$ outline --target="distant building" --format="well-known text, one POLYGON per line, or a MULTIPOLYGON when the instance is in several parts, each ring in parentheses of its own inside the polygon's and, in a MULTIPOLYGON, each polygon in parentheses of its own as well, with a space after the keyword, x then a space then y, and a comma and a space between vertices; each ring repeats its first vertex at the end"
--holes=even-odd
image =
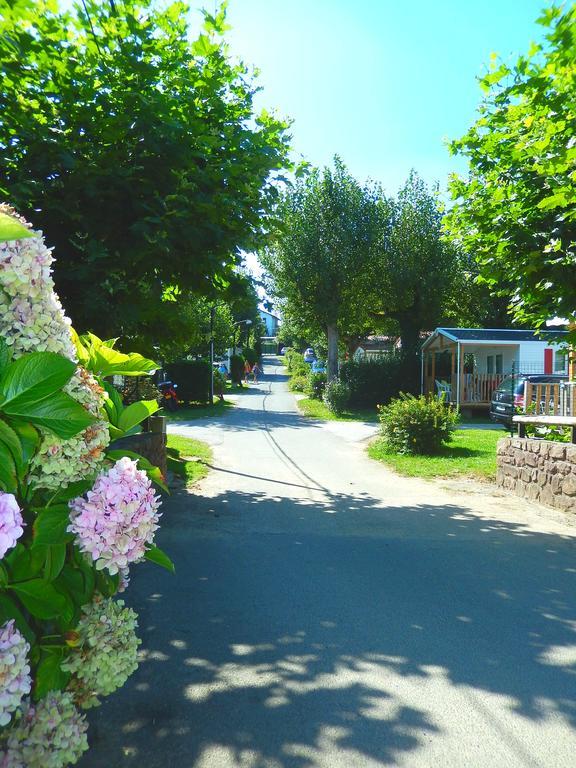
POLYGON ((277 336, 278 331, 280 322, 279 317, 263 309, 259 309, 260 316, 266 327, 266 331, 265 335, 269 337, 273 337, 277 336))

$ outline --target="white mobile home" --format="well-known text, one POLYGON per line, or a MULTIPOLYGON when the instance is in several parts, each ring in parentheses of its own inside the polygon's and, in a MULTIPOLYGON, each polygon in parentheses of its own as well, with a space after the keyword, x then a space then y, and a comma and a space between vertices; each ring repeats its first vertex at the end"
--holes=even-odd
POLYGON ((565 349, 561 346, 567 331, 546 331, 540 336, 532 330, 437 328, 422 346, 421 354, 422 370, 422 392, 444 393, 448 400, 459 405, 485 407, 489 405, 492 393, 506 376, 514 372, 520 374, 530 373, 567 374, 568 360, 565 349))

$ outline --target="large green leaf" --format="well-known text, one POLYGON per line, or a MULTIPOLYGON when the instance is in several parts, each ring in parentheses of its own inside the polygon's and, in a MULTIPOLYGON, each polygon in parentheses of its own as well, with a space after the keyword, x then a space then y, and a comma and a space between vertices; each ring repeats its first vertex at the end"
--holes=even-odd
POLYGON ((41 651, 40 660, 36 669, 33 696, 35 700, 39 700, 51 691, 65 689, 71 675, 61 669, 61 663, 64 657, 64 649, 60 647, 56 647, 44 646, 41 651))
POLYGON ((44 427, 63 439, 69 439, 97 421, 97 418, 92 415, 80 404, 64 392, 59 392, 42 401, 33 403, 24 408, 10 404, 5 408, 5 413, 10 416, 14 416, 37 425, 44 427))
POLYGON ((43 579, 32 579, 32 580, 11 584, 10 589, 14 592, 25 607, 34 617, 41 619, 47 619, 59 617, 66 610, 67 604, 67 599, 48 582, 43 579))
POLYGON ((10 348, 6 343, 4 339, 0 337, 0 375, 9 364, 11 360, 11 352, 10 348))
POLYGON ((38 352, 25 355, 12 363, 0 374, 0 409, 7 413, 22 415, 30 404, 37 403, 58 392, 71 378, 76 368, 74 362, 60 355, 50 352, 38 352))
POLYGON ((46 547, 46 556, 44 570, 44 578, 48 581, 52 581, 58 577, 62 570, 66 559, 66 544, 62 543, 46 547))
POLYGON ((0 488, 9 493, 15 493, 18 487, 17 478, 16 467, 13 456, 11 452, 4 442, 0 442, 0 488))
POLYGON ((119 417, 117 425, 123 432, 127 432, 147 418, 159 410, 160 406, 156 400, 151 400, 147 401, 143 400, 131 404, 122 411, 119 417))
POLYGON ((89 352, 90 356, 87 366, 89 370, 98 376, 106 377, 114 375, 133 376, 139 376, 153 373, 159 367, 157 363, 137 353, 126 354, 112 348, 109 342, 104 342, 91 332, 80 337, 80 341, 89 352))
POLYGON ((13 618, 17 627, 29 642, 33 643, 35 639, 34 633, 30 627, 24 616, 12 598, 5 594, 0 594, 0 626, 13 618))
POLYGON ((157 564, 173 573, 175 572, 175 568, 171 559, 160 548, 153 546, 146 550, 145 555, 146 559, 157 564))
POLYGON ((27 238, 34 237, 34 233, 26 227, 21 224, 17 219, 4 213, 0 213, 0 242, 12 241, 27 238))
POLYGON ((25 468, 29 463, 35 454, 40 442, 40 436, 36 428, 29 423, 24 421, 15 421, 11 425, 19 438, 21 446, 23 466, 25 468))
POLYGON ((23 455, 22 446, 18 435, 13 429, 0 418, 0 440, 8 449, 12 455, 16 465, 19 470, 22 466, 23 460, 23 455))
POLYGON ((109 397, 104 400, 104 405, 109 421, 113 425, 117 425, 120 415, 124 409, 121 396, 117 389, 109 382, 105 381, 104 384, 104 388, 109 397))
POLYGON ((40 512, 37 516, 33 526, 34 537, 33 540, 35 546, 62 544, 73 537, 65 531, 70 523, 70 510, 67 504, 60 504, 48 507, 40 512))

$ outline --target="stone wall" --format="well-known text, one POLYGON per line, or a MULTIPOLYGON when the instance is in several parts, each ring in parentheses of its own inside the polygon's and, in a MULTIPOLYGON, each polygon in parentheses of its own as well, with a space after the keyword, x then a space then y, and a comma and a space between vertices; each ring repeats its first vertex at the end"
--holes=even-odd
POLYGON ((562 510, 576 513, 576 445, 528 438, 512 438, 508 437, 498 441, 497 454, 497 485, 512 491, 517 495, 562 510))

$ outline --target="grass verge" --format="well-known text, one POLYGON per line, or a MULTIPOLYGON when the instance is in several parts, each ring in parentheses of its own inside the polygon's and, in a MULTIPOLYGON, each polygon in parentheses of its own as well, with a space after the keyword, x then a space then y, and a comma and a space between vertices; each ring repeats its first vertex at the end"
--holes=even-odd
POLYGON ((212 450, 207 444, 201 441, 177 435, 169 434, 167 438, 168 458, 168 468, 184 480, 187 488, 207 476, 212 458, 212 450))
POLYGON ((452 443, 442 449, 440 454, 433 456, 423 456, 401 455, 390 452, 381 438, 369 445, 368 452, 370 457, 384 463, 401 475, 425 478, 467 476, 487 480, 494 480, 496 472, 496 442, 504 435, 503 431, 466 429, 456 431, 452 443))
POLYGON ((225 415, 233 407, 234 403, 228 400, 221 401, 215 397, 212 407, 205 403, 192 404, 188 406, 183 406, 173 413, 166 410, 162 412, 166 417, 168 422, 179 422, 192 420, 209 417, 225 415))
POLYGON ((337 415, 330 411, 329 409, 322 401, 310 398, 304 398, 297 401, 298 407, 305 416, 321 420, 336 421, 357 421, 378 422, 378 415, 376 410, 367 409, 349 410, 337 415))

